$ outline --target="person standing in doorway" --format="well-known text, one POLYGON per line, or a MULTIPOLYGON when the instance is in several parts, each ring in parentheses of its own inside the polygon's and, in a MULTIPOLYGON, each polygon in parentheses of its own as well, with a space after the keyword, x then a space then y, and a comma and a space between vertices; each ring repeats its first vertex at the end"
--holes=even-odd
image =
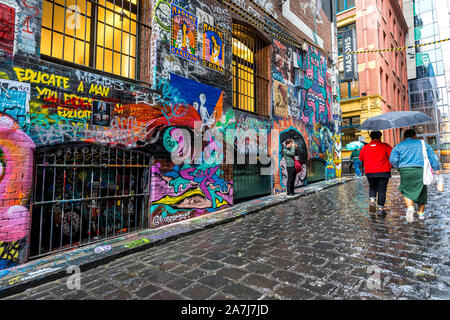
POLYGON ((353 150, 350 156, 350 160, 352 161, 355 172, 355 177, 360 177, 362 176, 361 169, 361 161, 359 160, 360 148, 353 150))
MULTIPOLYGON (((406 216, 406 220, 410 223, 414 221, 414 203, 418 203, 418 216, 421 220, 425 219, 425 206, 427 202, 427 186, 423 184, 423 175, 424 159, 421 141, 416 138, 416 132, 412 129, 407 129, 404 134, 404 140, 393 148, 390 157, 390 162, 394 168, 398 168, 400 175, 400 183, 399 190, 402 194, 407 207, 406 216)), ((436 174, 440 175, 440 164, 437 156, 429 145, 425 143, 426 153, 432 167, 436 174)))
POLYGON ((282 150, 282 154, 285 159, 288 178, 287 181, 287 195, 290 196, 294 196, 295 194, 295 190, 294 192, 295 186, 296 173, 295 168, 295 158, 297 146, 294 142, 293 139, 287 139, 285 143, 285 145, 282 150))
POLYGON ((378 207, 377 214, 381 216, 385 215, 384 207, 386 200, 386 192, 389 180, 391 176, 391 166, 389 159, 392 149, 392 148, 389 144, 381 142, 382 133, 379 131, 372 131, 370 134, 371 142, 363 146, 360 152, 359 159, 363 163, 365 170, 365 174, 367 178, 369 185, 370 211, 374 212, 377 204, 378 207))

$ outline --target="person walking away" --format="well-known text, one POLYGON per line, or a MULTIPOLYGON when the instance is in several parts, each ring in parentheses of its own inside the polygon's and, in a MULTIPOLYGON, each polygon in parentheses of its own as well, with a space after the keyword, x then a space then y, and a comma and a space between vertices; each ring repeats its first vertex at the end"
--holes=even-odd
POLYGON ((350 156, 350 160, 352 161, 355 172, 355 177, 360 177, 362 176, 361 169, 361 162, 359 159, 360 149, 356 149, 354 150, 353 150, 350 156))
POLYGON ((369 184, 370 211, 374 212, 377 205, 377 214, 381 216, 385 215, 384 207, 386 200, 386 192, 389 180, 391 176, 391 166, 389 159, 392 149, 390 145, 381 141, 382 133, 379 131, 372 131, 370 134, 371 142, 363 146, 360 152, 359 158, 365 169, 365 174, 369 184))
POLYGON ((287 139, 285 145, 282 150, 282 154, 285 159, 288 177, 287 182, 287 195, 290 196, 294 196, 295 190, 294 192, 295 184, 296 173, 295 170, 295 160, 296 150, 297 146, 292 139, 287 139))
MULTIPOLYGON (((402 194, 407 208, 406 215, 406 219, 409 223, 414 221, 414 203, 418 203, 418 215, 419 219, 425 219, 425 206, 427 202, 427 186, 423 184, 423 175, 424 159, 423 155, 422 144, 420 140, 416 138, 416 132, 412 129, 407 129, 404 134, 404 140, 393 148, 390 157, 390 162, 394 168, 398 168, 400 175, 400 183, 399 190, 402 194)), ((429 145, 425 143, 426 152, 432 167, 436 174, 440 175, 440 167, 439 160, 437 156, 429 145)))

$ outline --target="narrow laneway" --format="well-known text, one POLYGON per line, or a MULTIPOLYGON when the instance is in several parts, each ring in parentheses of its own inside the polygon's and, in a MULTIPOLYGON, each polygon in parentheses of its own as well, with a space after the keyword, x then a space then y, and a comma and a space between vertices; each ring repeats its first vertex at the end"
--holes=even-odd
MULTIPOLYGON (((81 274, 81 290, 68 290, 65 278, 29 290, 6 299, 366 299, 450 299, 450 262, 448 256, 450 242, 448 236, 450 204, 449 192, 437 193, 434 187, 429 189, 428 220, 408 224, 404 217, 405 208, 397 189, 399 178, 391 179, 388 192, 388 214, 384 219, 369 213, 368 208, 367 184, 364 177, 266 210, 221 226, 206 230, 148 250, 119 259, 81 274)), ((447 186, 450 179, 448 174, 446 178, 447 186)))

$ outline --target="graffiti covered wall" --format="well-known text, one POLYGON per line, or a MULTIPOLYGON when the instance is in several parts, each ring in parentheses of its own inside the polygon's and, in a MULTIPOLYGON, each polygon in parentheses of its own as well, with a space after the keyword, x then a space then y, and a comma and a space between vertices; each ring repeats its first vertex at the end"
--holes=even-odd
POLYGON ((288 138, 293 139, 299 147, 296 157, 301 162, 302 168, 296 177, 295 187, 299 187, 310 181, 340 177, 340 133, 336 129, 332 107, 332 97, 331 88, 328 80, 329 74, 327 67, 327 60, 315 47, 309 46, 306 53, 294 48, 291 48, 279 41, 274 41, 273 72, 274 127, 279 133, 279 139, 275 139, 276 148, 271 150, 278 153, 278 162, 275 166, 274 181, 274 192, 280 192, 285 190, 287 179, 287 172, 284 159, 281 154, 282 146, 288 138), (286 101, 285 114, 278 112, 278 101, 286 101), (313 163, 320 163, 316 168, 323 168, 324 174, 315 172, 311 168, 313 163))
MULTIPOLYGON (((152 29, 148 41, 150 48, 145 73, 151 69, 151 76, 139 82, 65 64, 39 60, 42 0, 3 0, 0 5, 2 20, 0 56, 0 270, 26 261, 31 239, 33 202, 32 195, 37 182, 38 153, 50 154, 76 144, 137 151, 149 156, 153 161, 142 172, 150 177, 139 182, 149 194, 148 209, 143 215, 152 229, 232 206, 241 193, 251 196, 285 191, 287 177, 285 161, 281 156, 281 148, 286 139, 293 138, 300 147, 298 156, 303 168, 296 178, 296 186, 301 187, 310 181, 310 162, 318 161, 329 179, 340 176, 340 137, 331 105, 331 90, 328 84, 327 58, 312 46, 305 53, 264 33, 269 79, 266 93, 270 112, 265 116, 232 108, 233 88, 232 60, 233 22, 241 19, 220 2, 193 0, 156 0, 145 2, 152 5, 147 9, 152 29), (228 150, 233 150, 233 161, 236 155, 253 156, 269 168, 268 160, 272 161, 272 171, 262 179, 256 171, 253 183, 269 187, 252 194, 243 188, 248 168, 223 162, 228 150), (202 133, 199 144, 201 153, 193 152, 199 128, 202 133), (260 141, 268 142, 260 149, 260 141)), ((42 177, 43 189, 57 200, 64 199, 67 189, 75 195, 75 188, 67 186, 66 179, 75 181, 81 176, 64 172, 61 176, 64 185, 59 187, 42 177)), ((267 11, 273 17, 278 17, 279 11, 270 1, 232 1, 238 6, 247 8, 252 15, 262 18, 267 11)), ((100 174, 99 186, 113 191, 125 183, 136 184, 131 175, 114 180, 100 174)), ((103 214, 101 206, 92 204, 88 209, 98 215, 103 214)), ((40 157, 39 166, 49 166, 48 161, 40 157)), ((73 166, 82 165, 72 156, 73 166)))

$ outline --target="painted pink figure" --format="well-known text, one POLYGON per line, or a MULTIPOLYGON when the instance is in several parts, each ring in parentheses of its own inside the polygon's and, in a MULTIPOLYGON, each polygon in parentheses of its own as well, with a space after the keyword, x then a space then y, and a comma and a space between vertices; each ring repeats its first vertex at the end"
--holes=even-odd
POLYGON ((30 214, 28 208, 23 206, 30 195, 32 184, 33 156, 33 152, 35 145, 29 136, 25 134, 11 118, 3 116, 0 119, 0 147, 3 152, 3 157, 4 163, 0 165, 0 242, 11 242, 20 240, 27 236, 29 232, 30 222, 30 214))

